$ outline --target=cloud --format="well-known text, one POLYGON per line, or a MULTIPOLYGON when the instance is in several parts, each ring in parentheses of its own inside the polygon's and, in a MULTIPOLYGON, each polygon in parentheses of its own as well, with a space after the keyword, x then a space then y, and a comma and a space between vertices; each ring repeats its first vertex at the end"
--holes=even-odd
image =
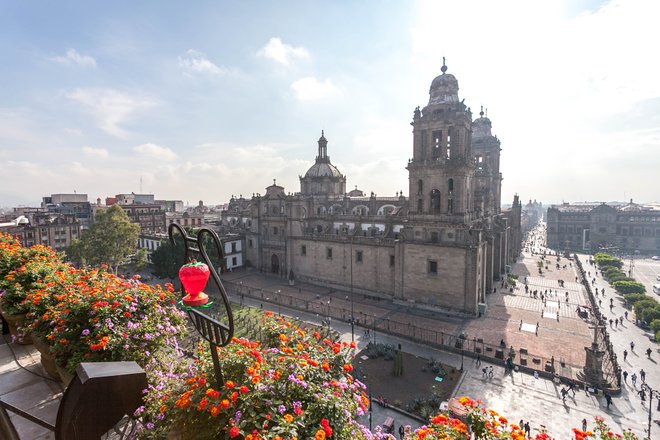
POLYGON ((198 73, 214 75, 222 75, 228 71, 226 69, 218 66, 208 59, 208 58, 204 53, 191 49, 189 49, 183 57, 179 56, 179 67, 183 69, 187 73, 198 73))
POLYGON ((96 148, 85 146, 82 149, 84 155, 91 157, 94 157, 103 159, 108 158, 109 154, 109 153, 106 149, 100 148, 96 148))
POLYGON ((59 63, 64 64, 75 64, 84 67, 96 67, 96 61, 93 57, 86 55, 82 55, 73 48, 69 48, 64 56, 58 56, 50 58, 52 60, 59 63))
POLYGON ((99 128, 111 135, 121 138, 126 138, 127 132, 119 126, 132 114, 136 111, 145 108, 151 107, 157 105, 156 101, 146 97, 133 96, 129 94, 114 89, 104 88, 79 88, 65 94, 66 97, 81 104, 89 110, 96 120, 99 128))
POLYGON ((305 58, 309 57, 309 52, 303 47, 296 47, 283 43, 281 39, 277 37, 272 37, 265 46, 260 49, 256 55, 265 58, 271 59, 283 65, 288 66, 290 63, 292 58, 305 58))
POLYGON ((296 99, 303 101, 308 100, 314 100, 328 97, 337 94, 339 90, 330 79, 325 79, 322 83, 316 77, 306 77, 298 80, 291 84, 291 88, 293 91, 296 99))
POLYGON ((132 149, 138 153, 138 154, 144 157, 158 160, 171 161, 176 160, 177 156, 175 152, 169 148, 160 146, 152 143, 146 143, 137 146, 132 149))

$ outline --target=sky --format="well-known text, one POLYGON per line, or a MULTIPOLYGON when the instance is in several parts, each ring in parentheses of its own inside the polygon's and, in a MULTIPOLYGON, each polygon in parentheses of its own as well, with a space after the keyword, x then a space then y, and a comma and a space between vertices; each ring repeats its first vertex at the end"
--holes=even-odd
POLYGON ((90 201, 123 193, 153 193, 158 198, 217 204, 227 202, 231 196, 262 194, 274 180, 288 192, 300 191, 299 179, 314 162, 321 130, 325 131, 330 159, 347 178, 347 186, 389 197, 401 190, 408 194, 407 160, 412 156, 412 117, 415 106, 427 106, 430 83, 439 74, 443 56, 459 83, 459 95, 477 116, 483 104, 501 143, 502 203, 510 203, 514 195, 547 203, 626 200, 659 202, 660 146, 660 58, 657 51, 660 4, 657 0, 469 1, 237 1, 74 1, 40 2, 1 0, 0 15, 0 206, 37 205, 44 195, 75 192, 88 194, 90 201))

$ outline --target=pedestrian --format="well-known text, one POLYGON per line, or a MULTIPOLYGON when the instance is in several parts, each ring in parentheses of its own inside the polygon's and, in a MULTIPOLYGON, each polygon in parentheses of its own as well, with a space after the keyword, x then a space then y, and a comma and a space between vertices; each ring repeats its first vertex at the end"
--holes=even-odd
POLYGON ((623 356, 624 362, 626 359, 628 354, 627 350, 624 349, 623 356))
POLYGON ((638 393, 638 394, 641 398, 642 401, 645 401, 646 394, 644 389, 642 388, 638 393))
POLYGON ((494 374, 493 371, 493 366, 491 366, 493 365, 489 366, 488 376, 491 378, 493 378, 494 374))
POLYGON ((530 428, 529 422, 525 422, 524 429, 526 436, 531 436, 531 426, 530 428))
POLYGON ((582 431, 585 432, 587 431, 587 422, 586 418, 583 418, 582 423, 582 431))
POLYGON ((645 382, 646 373, 645 373, 644 369, 641 369, 640 372, 640 376, 643 383, 645 382))
POLYGON ((478 353, 476 359, 476 363, 477 367, 481 365, 481 360, 480 353, 478 353))
POLYGON ((567 389, 566 388, 562 388, 560 392, 561 393, 562 401, 565 402, 565 399, 568 393, 567 389))
POLYGON ((636 373, 633 373, 631 376, 631 381, 634 387, 636 384, 637 377, 636 373))
POLYGON ((625 318, 627 319, 628 317, 628 313, 626 310, 624 313, 625 318))
POLYGON ((607 407, 608 410, 612 402, 612 398, 610 394, 606 393, 604 395, 606 401, 607 407))
POLYGON ((575 383, 571 382, 570 382, 568 386, 570 391, 573 393, 573 396, 574 398, 576 393, 575 388, 575 383))
POLYGON ((399 428, 398 432, 399 430, 400 439, 402 440, 404 435, 405 429, 404 431, 404 426, 402 425, 401 424, 399 428))
POLYGON ((630 344, 631 351, 635 352, 634 351, 634 347, 635 345, 633 341, 631 341, 630 344))
POLYGON ((627 381, 628 373, 627 371, 623 371, 624 382, 626 382, 627 381))
POLYGON ((651 348, 647 348, 646 353, 646 354, 649 359, 651 358, 651 354, 652 352, 651 348))
POLYGON ((610 326, 612 329, 613 323, 613 319, 610 318, 609 321, 610 326))
POLYGON ((615 319, 615 328, 618 328, 619 322, 619 320, 617 319, 615 319))
POLYGON ((487 377, 488 375, 488 368, 486 367, 485 366, 482 370, 482 375, 483 377, 487 377))

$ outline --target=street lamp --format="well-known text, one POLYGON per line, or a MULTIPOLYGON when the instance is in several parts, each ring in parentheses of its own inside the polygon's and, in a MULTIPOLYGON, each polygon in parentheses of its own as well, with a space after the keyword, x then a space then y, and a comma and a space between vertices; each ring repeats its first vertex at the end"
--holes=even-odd
POLYGON ((658 399, 658 404, 660 409, 660 390, 655 390, 648 385, 646 382, 641 385, 642 390, 648 393, 649 397, 648 420, 648 435, 647 440, 651 440, 651 434, 652 412, 652 403, 654 397, 658 399))
POLYGON ((278 300, 277 298, 278 304, 278 315, 282 316, 281 315, 281 290, 277 290, 278 300))
POLYGON ((350 287, 351 309, 351 341, 354 342, 354 324, 355 320, 354 315, 354 304, 353 281, 353 236, 351 236, 350 245, 350 287))
POLYGON ((465 338, 463 334, 462 334, 458 337, 462 340, 460 341, 461 353, 461 362, 460 371, 463 371, 464 369, 464 348, 465 338))

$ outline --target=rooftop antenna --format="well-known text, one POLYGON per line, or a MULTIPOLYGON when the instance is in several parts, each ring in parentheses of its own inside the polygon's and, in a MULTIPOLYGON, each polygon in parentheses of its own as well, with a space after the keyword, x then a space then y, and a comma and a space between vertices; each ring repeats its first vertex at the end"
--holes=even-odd
POLYGON ((481 109, 481 110, 479 114, 480 114, 480 117, 483 117, 484 115, 484 109, 482 104, 481 109))
POLYGON ((443 55, 443 64, 441 68, 441 70, 443 74, 447 71, 447 67, 445 62, 445 58, 443 55))

